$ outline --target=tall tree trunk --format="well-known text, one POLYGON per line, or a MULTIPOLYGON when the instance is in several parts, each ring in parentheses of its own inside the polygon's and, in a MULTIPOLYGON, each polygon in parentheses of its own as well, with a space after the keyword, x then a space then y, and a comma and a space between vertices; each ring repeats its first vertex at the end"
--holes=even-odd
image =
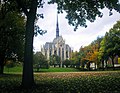
POLYGON ((3 74, 4 69, 4 65, 0 64, 0 74, 3 74))
POLYGON ((112 56, 112 65, 114 71, 114 56, 112 56))
POLYGON ((24 61, 23 70, 22 83, 22 87, 25 88, 31 88, 34 84, 33 68, 33 44, 34 30, 34 23, 36 15, 37 5, 37 0, 33 0, 31 8, 27 16, 26 28, 25 39, 25 48, 24 61))
POLYGON ((108 66, 107 61, 108 59, 105 60, 106 66, 106 70, 108 66))
POLYGON ((2 55, 5 53, 1 54, 0 55, 0 74, 3 74, 4 70, 4 61, 5 55, 2 55))
POLYGON ((83 60, 81 63, 82 70, 84 70, 84 65, 85 67, 83 60))
POLYGON ((28 16, 27 19, 26 27, 25 42, 25 51, 24 58, 23 73, 22 82, 22 86, 26 88, 28 87, 28 88, 33 85, 34 81, 33 74, 33 40, 34 32, 33 34, 34 30, 33 31, 34 27, 33 29, 34 23, 33 25, 34 21, 32 19, 34 18, 30 19, 32 17, 28 16))
POLYGON ((90 72, 90 60, 87 64, 87 68, 90 72))
POLYGON ((102 68, 104 72, 104 59, 102 59, 102 68))

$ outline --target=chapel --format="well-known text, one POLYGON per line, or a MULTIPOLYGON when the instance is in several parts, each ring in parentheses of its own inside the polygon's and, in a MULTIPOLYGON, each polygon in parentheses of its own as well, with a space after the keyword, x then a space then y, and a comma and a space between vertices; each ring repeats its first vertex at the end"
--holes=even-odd
POLYGON ((56 36, 53 40, 52 42, 46 42, 44 46, 43 44, 43 47, 41 49, 42 54, 46 56, 47 60, 51 59, 50 58, 50 56, 55 55, 59 56, 61 61, 60 63, 62 64, 63 61, 67 59, 70 59, 72 51, 71 47, 67 44, 65 44, 65 41, 62 36, 59 35, 59 29, 58 18, 58 14, 57 16, 56 31, 56 36))

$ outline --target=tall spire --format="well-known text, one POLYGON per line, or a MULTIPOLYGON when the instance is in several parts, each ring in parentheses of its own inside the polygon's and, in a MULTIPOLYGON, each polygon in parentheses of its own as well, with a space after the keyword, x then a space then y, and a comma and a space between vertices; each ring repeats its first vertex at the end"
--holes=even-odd
POLYGON ((57 13, 57 18, 56 29, 56 38, 60 37, 59 36, 59 28, 58 19, 58 15, 57 13))

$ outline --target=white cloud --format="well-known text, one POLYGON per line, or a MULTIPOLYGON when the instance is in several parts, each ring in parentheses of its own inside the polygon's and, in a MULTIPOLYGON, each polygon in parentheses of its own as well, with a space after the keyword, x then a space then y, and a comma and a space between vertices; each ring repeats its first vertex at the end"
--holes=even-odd
MULTIPOLYGON (((95 22, 92 23, 88 22, 87 23, 88 27, 87 28, 79 27, 76 32, 73 31, 74 27, 73 27, 68 24, 68 20, 66 19, 65 18, 66 13, 62 14, 59 14, 59 23, 60 35, 62 35, 66 42, 68 44, 74 48, 74 50, 80 50, 78 49, 82 46, 88 45, 89 44, 99 36, 104 36, 107 30, 108 32, 109 30, 116 22, 116 21, 120 20, 119 15, 120 17, 120 14, 114 11, 113 10, 113 15, 111 16, 109 16, 109 11, 107 9, 103 9, 105 10, 102 10, 104 14, 105 15, 101 18, 97 18, 95 22)), ((38 9, 39 14, 40 13, 43 13, 44 15, 44 19, 40 19, 37 24, 43 29, 48 31, 47 32, 46 34, 42 36, 38 35, 38 36, 34 38, 34 45, 35 51, 40 51, 40 46, 44 44, 46 43, 44 42, 50 42, 54 39, 56 35, 55 36, 56 32, 56 22, 57 12, 56 5, 48 5, 46 4, 43 9, 38 9)))

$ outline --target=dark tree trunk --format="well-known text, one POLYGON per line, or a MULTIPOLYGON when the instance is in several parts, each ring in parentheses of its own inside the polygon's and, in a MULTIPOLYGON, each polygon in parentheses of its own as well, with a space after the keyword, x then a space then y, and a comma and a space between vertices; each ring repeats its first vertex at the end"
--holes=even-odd
POLYGON ((112 67, 114 71, 114 57, 112 57, 112 67))
POLYGON ((87 64, 87 68, 90 72, 90 62, 88 62, 87 64))
POLYGON ((107 59, 105 60, 106 66, 106 70, 108 68, 107 59))
POLYGON ((3 74, 4 69, 4 65, 1 65, 0 63, 0 74, 3 74))
POLYGON ((32 86, 34 82, 33 73, 33 40, 34 32, 33 34, 34 30, 34 26, 33 28, 34 24, 33 25, 34 22, 32 16, 33 15, 29 16, 31 15, 27 16, 26 30, 25 39, 25 48, 24 61, 23 70, 22 85, 23 87, 27 87, 32 86))
POLYGON ((104 72, 104 60, 102 60, 102 69, 104 72))
POLYGON ((34 30, 34 23, 36 15, 37 5, 37 0, 33 0, 31 8, 27 16, 26 28, 25 39, 25 48, 24 61, 23 70, 22 83, 22 87, 25 88, 31 88, 34 84, 33 68, 33 44, 34 30))
MULTIPOLYGON (((4 61, 5 55, 2 55, 1 53, 0 58, 0 74, 3 74, 4 70, 4 61)), ((3 52, 3 54, 4 54, 4 53, 3 52)))
POLYGON ((81 66, 82 68, 80 69, 84 70, 84 65, 85 67, 84 62, 82 62, 81 66))

